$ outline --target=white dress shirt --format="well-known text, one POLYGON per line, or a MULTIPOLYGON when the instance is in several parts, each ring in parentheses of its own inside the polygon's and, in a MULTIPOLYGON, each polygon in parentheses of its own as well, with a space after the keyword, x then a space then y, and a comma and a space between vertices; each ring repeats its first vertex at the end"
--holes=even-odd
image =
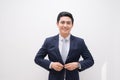
MULTIPOLYGON (((63 38, 60 34, 59 37, 59 48, 60 54, 61 54, 63 42, 62 40, 64 39, 68 40, 66 42, 66 48, 67 52, 66 55, 68 55, 70 47, 70 35, 67 36, 69 37, 63 38)), ((67 58, 67 57, 66 56, 66 58, 67 58)))

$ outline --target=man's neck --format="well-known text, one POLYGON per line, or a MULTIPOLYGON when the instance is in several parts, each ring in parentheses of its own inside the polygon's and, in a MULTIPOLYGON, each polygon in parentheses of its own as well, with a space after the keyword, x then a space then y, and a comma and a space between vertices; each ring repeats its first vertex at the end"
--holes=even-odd
POLYGON ((63 35, 59 34, 61 37, 65 39, 65 38, 69 38, 70 36, 70 34, 66 35, 63 35))
POLYGON ((61 37, 66 38, 71 34, 65 34, 63 35, 61 34, 60 33, 61 37))

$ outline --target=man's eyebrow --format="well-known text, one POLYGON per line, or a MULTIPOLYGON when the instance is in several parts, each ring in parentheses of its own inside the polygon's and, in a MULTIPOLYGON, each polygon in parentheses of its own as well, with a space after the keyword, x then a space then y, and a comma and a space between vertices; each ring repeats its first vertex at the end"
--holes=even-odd
POLYGON ((71 22, 71 20, 65 21, 66 20, 62 20, 60 21, 71 22))

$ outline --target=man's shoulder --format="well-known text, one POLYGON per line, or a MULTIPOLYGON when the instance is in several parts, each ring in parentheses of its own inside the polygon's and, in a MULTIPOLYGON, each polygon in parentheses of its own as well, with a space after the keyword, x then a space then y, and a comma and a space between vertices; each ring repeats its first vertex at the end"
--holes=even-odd
POLYGON ((58 35, 52 35, 54 36, 50 36, 45 39, 50 41, 58 38, 58 35))
POLYGON ((71 38, 78 40, 85 40, 82 38, 77 36, 71 35, 71 38))

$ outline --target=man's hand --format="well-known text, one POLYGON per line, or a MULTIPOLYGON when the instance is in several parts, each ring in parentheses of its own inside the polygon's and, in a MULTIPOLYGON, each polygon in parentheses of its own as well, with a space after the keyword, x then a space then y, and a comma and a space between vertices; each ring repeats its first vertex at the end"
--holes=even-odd
POLYGON ((57 71, 61 71, 63 68, 64 67, 61 63, 57 62, 52 62, 51 67, 53 69, 57 71))
POLYGON ((66 65, 65 63, 64 68, 71 71, 77 69, 75 68, 79 68, 79 63, 77 62, 72 62, 67 64, 66 65))

